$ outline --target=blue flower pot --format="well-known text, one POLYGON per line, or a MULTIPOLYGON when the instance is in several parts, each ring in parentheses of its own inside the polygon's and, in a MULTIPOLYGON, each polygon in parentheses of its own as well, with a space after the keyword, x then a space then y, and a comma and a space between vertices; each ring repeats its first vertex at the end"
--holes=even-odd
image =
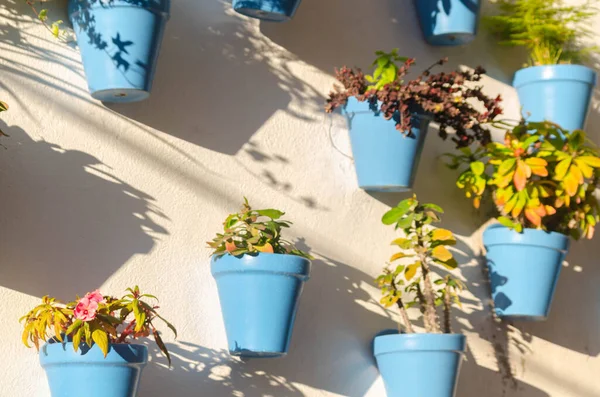
POLYGON ((302 0, 233 0, 232 4, 235 11, 247 16, 271 22, 283 22, 292 19, 302 0))
POLYGON ((492 292, 496 313, 501 317, 509 317, 528 320, 542 320, 547 317, 563 261, 568 251, 570 241, 567 236, 559 233, 532 229, 524 229, 523 233, 519 233, 500 225, 496 224, 487 228, 483 235, 483 241, 487 252, 486 256, 489 269, 492 292))
POLYGON ((437 46, 452 46, 466 44, 470 42, 475 38, 478 27, 480 4, 480 0, 415 0, 414 2, 420 23, 425 39, 429 44, 437 46))
POLYGON ((548 66, 539 66, 522 69, 516 72, 513 84, 517 91, 522 109, 523 117, 530 121, 551 121, 568 130, 583 129, 596 82, 596 74, 592 69, 579 65, 552 65, 548 66))
POLYGON ((231 355, 249 357, 276 357, 285 355, 288 350, 299 301, 304 282, 308 280, 311 265, 309 260, 293 255, 261 253, 257 255, 246 254, 239 257, 228 255, 219 257, 213 256, 211 262, 211 272, 217 283, 221 307, 231 355))
POLYGON ((119 344, 111 345, 106 359, 98 346, 94 344, 92 348, 82 343, 78 352, 74 352, 72 342, 64 343, 49 343, 43 346, 40 352, 40 363, 46 372, 52 397, 133 397, 137 396, 142 371, 148 360, 148 352, 146 346, 134 344, 119 344))
POLYGON ((400 334, 396 333, 376 336, 374 340, 374 353, 379 370, 383 379, 388 397, 453 397, 456 389, 460 368, 466 345, 465 335, 453 334, 400 334))
POLYGON ((164 30, 169 16, 170 0, 113 0, 109 1, 93 0, 69 0, 69 16, 76 34, 90 93, 93 98, 106 102, 131 102, 143 100, 149 97, 164 30))
POLYGON ((342 110, 348 122, 353 155, 355 164, 359 187, 368 191, 404 192, 412 188, 430 119, 423 116, 414 116, 412 135, 406 137, 396 129, 396 118, 386 120, 376 109, 372 109, 367 101, 359 102, 355 97, 350 97, 347 104, 342 110))

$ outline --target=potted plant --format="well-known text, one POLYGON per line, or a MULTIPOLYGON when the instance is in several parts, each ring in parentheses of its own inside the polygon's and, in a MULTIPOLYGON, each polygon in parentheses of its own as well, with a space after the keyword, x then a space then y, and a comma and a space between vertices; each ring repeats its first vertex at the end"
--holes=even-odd
POLYGON ((479 207, 483 197, 491 197, 495 206, 498 223, 487 228, 483 235, 496 313, 501 316, 538 320, 544 319, 548 316, 550 305, 562 264, 569 247, 569 239, 592 238, 596 224, 599 220, 599 204, 594 194, 600 175, 600 152, 588 143, 582 130, 568 131, 550 122, 522 124, 507 132, 503 143, 494 143, 472 150, 464 148, 462 154, 449 154, 451 168, 463 168, 456 185, 465 191, 466 196, 473 199, 475 207, 479 207))
POLYGON ((563 0, 499 0, 498 5, 500 14, 485 17, 485 22, 491 31, 498 36, 502 45, 526 47, 530 57, 524 68, 516 72, 513 83, 517 91, 521 105, 523 116, 530 121, 551 121, 568 130, 583 129, 596 80, 596 73, 591 69, 580 65, 595 48, 582 46, 582 40, 590 34, 583 24, 597 13, 592 1, 588 1, 582 5, 565 6, 563 0))
POLYGON ((170 0, 69 0, 68 11, 76 35, 91 96, 96 99, 107 102, 131 102, 143 100, 149 97, 165 26, 170 13, 170 0))
POLYGON ((263 20, 273 22, 284 22, 292 19, 302 0, 233 0, 232 5, 234 10, 244 15, 263 20))
MULTIPOLYGON (((0 113, 8 110, 8 105, 4 102, 0 101, 0 113)), ((1 129, 0 131, 0 136, 7 136, 1 129)))
POLYGON ((144 298, 157 299, 152 295, 142 294, 137 286, 120 298, 102 295, 98 290, 89 293, 73 302, 63 305, 54 298, 44 296, 41 303, 20 319, 24 322, 23 343, 29 348, 31 343, 39 350, 41 366, 46 370, 52 397, 132 397, 137 396, 141 373, 148 360, 148 354, 146 345, 127 342, 152 335, 159 348, 171 363, 169 354, 154 324, 156 319, 160 319, 176 334, 175 328, 157 313, 158 306, 146 302, 144 298))
POLYGON ((383 294, 380 302, 386 307, 397 306, 400 316, 397 332, 385 331, 374 338, 374 354, 389 396, 452 397, 455 392, 460 367, 465 349, 465 336, 451 333, 451 305, 459 302, 458 292, 463 288, 462 283, 448 274, 441 274, 440 270, 454 270, 458 265, 447 247, 455 244, 455 238, 449 230, 432 228, 432 224, 440 221, 441 208, 434 204, 422 204, 414 197, 403 201, 383 215, 382 223, 403 230, 403 236, 391 242, 401 250, 390 258, 390 263, 401 262, 396 266, 388 265, 376 281, 383 294), (425 333, 416 333, 408 314, 408 309, 417 306, 422 314, 425 333), (442 320, 438 314, 441 306, 442 320))
POLYGON ((415 0, 414 2, 422 31, 427 42, 432 45, 441 46, 450 46, 466 44, 470 42, 475 38, 478 26, 480 7, 481 5, 479 0, 415 0))
POLYGON ((348 122, 359 187, 371 191, 408 191, 412 187, 429 122, 439 123, 439 135, 445 139, 450 131, 455 133, 453 139, 458 146, 465 146, 476 140, 483 143, 489 142, 490 134, 483 124, 491 121, 503 111, 499 105, 500 97, 493 99, 488 97, 481 91, 481 87, 468 84, 479 82, 485 70, 479 66, 474 72, 466 71, 433 74, 431 70, 436 66, 443 65, 448 59, 443 59, 426 69, 413 80, 405 81, 404 77, 416 61, 399 56, 396 49, 389 53, 377 51, 373 75, 365 75, 361 70, 344 67, 336 71, 336 78, 344 88, 337 87, 330 93, 326 106, 326 113, 341 108, 348 122), (481 112, 472 103, 474 99, 485 111, 481 112))
POLYGON ((298 305, 304 282, 308 280, 312 257, 306 253, 299 250, 281 236, 282 229, 290 226, 291 222, 280 219, 285 213, 274 209, 253 210, 250 206, 246 198, 240 212, 229 215, 224 222, 224 231, 220 233, 207 245, 214 250, 211 261, 211 272, 216 281, 226 330, 230 353, 237 356, 258 357, 275 357, 285 355, 288 350, 298 305))

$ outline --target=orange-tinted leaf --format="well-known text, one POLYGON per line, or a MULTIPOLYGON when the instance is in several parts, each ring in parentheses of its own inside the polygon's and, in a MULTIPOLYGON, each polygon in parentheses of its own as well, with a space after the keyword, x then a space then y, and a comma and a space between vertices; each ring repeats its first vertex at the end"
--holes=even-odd
POLYGON ((407 281, 410 281, 415 275, 418 269, 421 265, 421 261, 417 261, 417 262, 407 266, 405 270, 405 277, 407 281))
POLYGON ((473 206, 477 209, 481 208, 480 207, 481 201, 481 197, 478 196, 473 199, 473 206))
POLYGON ((546 167, 542 166, 531 166, 531 170, 534 175, 542 176, 543 177, 548 176, 548 171, 546 167))
POLYGON ((431 233, 431 238, 434 240, 443 241, 450 240, 454 240, 454 237, 451 231, 444 229, 439 228, 434 230, 431 233))
POLYGON ((556 209, 554 207, 547 205, 546 204, 545 208, 547 215, 554 215, 556 213, 556 209))
POLYGON ((448 249, 445 246, 441 245, 440 246, 436 246, 432 251, 432 256, 436 259, 441 260, 439 261, 445 262, 451 259, 452 259, 452 255, 448 249))
POLYGON ((578 158, 574 160, 577 165, 585 178, 592 178, 593 176, 593 172, 594 172, 593 168, 586 163, 582 161, 578 158))
POLYGON ((600 168, 600 158, 595 156, 582 156, 577 159, 585 163, 591 167, 598 168, 600 168))
POLYGON ((526 209, 528 210, 525 210, 525 215, 530 222, 534 225, 538 227, 541 225, 541 217, 534 211, 530 209, 526 209))
POLYGON ((234 242, 228 241, 225 243, 225 247, 227 251, 231 253, 232 252, 236 250, 237 248, 234 242))
POLYGON ((527 180, 528 167, 523 161, 519 160, 517 163, 517 167, 513 177, 513 182, 517 191, 522 191, 525 187, 527 180))
POLYGON ((525 161, 529 166, 534 167, 546 167, 548 163, 547 162, 545 159, 534 157, 530 158, 527 158, 525 161))
POLYGON ((266 245, 260 246, 255 246, 256 249, 261 252, 268 253, 274 253, 274 251, 272 245, 269 243, 264 244, 266 245))

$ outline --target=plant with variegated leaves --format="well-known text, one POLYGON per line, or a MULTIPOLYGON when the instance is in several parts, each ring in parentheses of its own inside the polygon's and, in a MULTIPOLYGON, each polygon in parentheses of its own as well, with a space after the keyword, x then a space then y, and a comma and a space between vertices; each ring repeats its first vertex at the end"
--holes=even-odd
POLYGON ((286 213, 275 209, 253 210, 245 197, 241 212, 228 215, 224 223, 224 233, 218 233, 214 239, 207 243, 209 247, 214 249, 213 255, 220 256, 227 254, 238 256, 245 254, 270 253, 296 255, 309 259, 313 259, 310 255, 298 249, 290 242, 283 239, 281 235, 282 228, 289 228, 292 223, 288 221, 279 219, 286 213))
POLYGON ((390 258, 390 262, 376 281, 383 294, 380 303, 386 307, 398 306, 404 329, 399 325, 400 332, 414 333, 406 309, 417 306, 423 315, 425 329, 427 333, 450 333, 450 311, 453 302, 460 304, 458 294, 463 288, 463 284, 449 274, 444 276, 434 273, 440 269, 454 270, 458 265, 448 247, 457 243, 450 230, 431 227, 433 223, 440 222, 440 215, 444 210, 435 204, 422 204, 414 197, 403 201, 383 215, 382 222, 387 225, 395 225, 395 228, 403 231, 404 236, 393 240, 391 244, 401 249, 390 258), (441 324, 437 311, 441 305, 443 320, 441 324), (402 264, 392 265, 398 261, 402 264))
POLYGON ((133 289, 127 288, 128 293, 119 299, 111 296, 104 296, 97 290, 89 293, 73 302, 64 305, 54 298, 44 296, 41 303, 20 319, 24 324, 24 329, 22 337, 23 342, 27 347, 31 347, 29 341, 39 350, 41 342, 57 343, 72 342, 75 352, 86 345, 90 347, 97 344, 106 358, 111 344, 128 343, 129 339, 135 339, 152 335, 159 348, 165 355, 170 365, 171 361, 169 353, 154 323, 156 319, 162 320, 173 333, 177 336, 176 328, 157 313, 158 306, 146 302, 143 298, 158 299, 154 296, 149 294, 142 294, 137 286, 133 289))
POLYGON ((450 167, 456 169, 460 167, 464 168, 457 181, 457 186, 465 191, 466 197, 473 199, 474 207, 479 207, 481 200, 490 193, 499 214, 498 219, 500 223, 519 232, 526 228, 532 228, 558 232, 578 239, 582 237, 592 238, 596 224, 599 220, 600 208, 594 193, 600 176, 600 154, 597 148, 586 139, 585 132, 580 130, 568 131, 550 122, 522 123, 506 133, 504 142, 492 144, 472 150, 465 147, 460 155, 446 154, 451 158, 450 167))

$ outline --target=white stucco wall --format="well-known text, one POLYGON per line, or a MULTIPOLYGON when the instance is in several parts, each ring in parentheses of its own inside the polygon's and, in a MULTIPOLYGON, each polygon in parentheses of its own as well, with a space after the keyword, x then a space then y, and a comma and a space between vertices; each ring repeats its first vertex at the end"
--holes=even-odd
MULTIPOLYGON (((151 98, 143 103, 106 106, 89 98, 77 49, 54 40, 29 14, 23 0, 0 1, 0 98, 11 105, 10 111, 1 115, 0 128, 12 136, 1 140, 0 159, 0 391, 1 397, 50 396, 36 353, 21 346, 21 327, 17 320, 46 294, 68 299, 98 287, 105 293, 118 294, 133 283, 162 298, 162 313, 177 326, 180 336, 176 342, 165 332, 174 359, 172 370, 154 348, 142 382, 141 397, 241 396, 248 397, 385 396, 371 353, 370 340, 379 330, 394 327, 393 316, 378 305, 379 293, 371 283, 392 251, 393 230, 380 224, 380 216, 406 194, 366 194, 357 188, 346 129, 341 118, 325 116, 321 107, 331 86, 334 66, 368 66, 374 50, 396 48, 425 66, 448 54, 451 66, 484 64, 490 75, 485 81, 486 93, 504 95, 507 116, 518 116, 518 102, 509 81, 523 60, 519 51, 497 49, 484 33, 465 48, 430 48, 422 41, 410 0, 305 0, 291 24, 263 24, 234 15, 227 3, 216 0, 174 0, 151 98), (312 279, 306 284, 289 356, 282 359, 239 361, 228 356, 215 283, 209 272, 209 251, 205 246, 227 214, 238 208, 245 194, 256 207, 282 208, 295 225, 288 235, 315 256, 312 279)), ((447 210, 444 224, 460 237, 458 260, 468 291, 463 294, 464 308, 455 310, 454 330, 468 335, 468 348, 458 391, 459 397, 600 397, 600 274, 598 241, 574 243, 562 273, 549 319, 542 323, 495 323, 488 308, 489 293, 478 258, 485 216, 476 214, 454 186, 455 174, 444 167, 437 156, 453 148, 430 131, 414 189, 421 199, 438 203, 447 210)), ((588 123, 591 137, 599 143, 600 114, 592 108, 588 123)), ((65 19, 65 0, 50 3, 52 16, 65 19)))

